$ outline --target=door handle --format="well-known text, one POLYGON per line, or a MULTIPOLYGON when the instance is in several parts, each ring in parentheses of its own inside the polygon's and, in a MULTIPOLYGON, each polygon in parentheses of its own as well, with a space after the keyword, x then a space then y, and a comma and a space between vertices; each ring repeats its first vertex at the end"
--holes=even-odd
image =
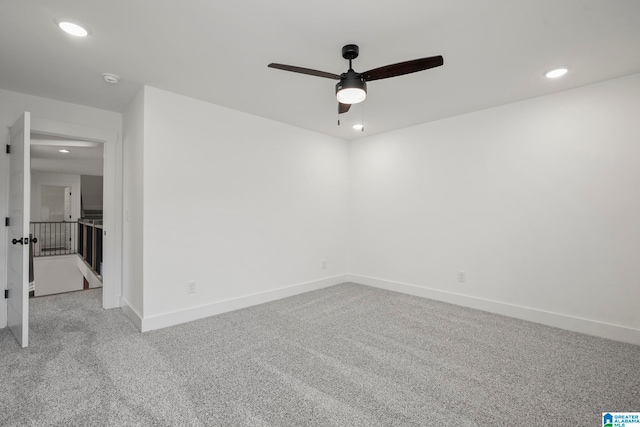
MULTIPOLYGON (((24 245, 23 239, 21 238, 19 239, 12 239, 12 242, 14 245, 18 243, 22 245, 23 243, 24 245)), ((27 241, 28 244, 28 239, 26 239, 27 241)))

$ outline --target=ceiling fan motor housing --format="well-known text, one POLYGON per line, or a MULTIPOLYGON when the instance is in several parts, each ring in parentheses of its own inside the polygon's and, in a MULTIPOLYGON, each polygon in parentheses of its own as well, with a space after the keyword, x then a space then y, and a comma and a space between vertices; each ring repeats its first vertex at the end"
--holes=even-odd
POLYGON ((342 55, 344 59, 351 60, 357 58, 359 54, 359 48, 357 45, 353 44, 347 44, 349 45, 345 45, 342 49, 342 55))

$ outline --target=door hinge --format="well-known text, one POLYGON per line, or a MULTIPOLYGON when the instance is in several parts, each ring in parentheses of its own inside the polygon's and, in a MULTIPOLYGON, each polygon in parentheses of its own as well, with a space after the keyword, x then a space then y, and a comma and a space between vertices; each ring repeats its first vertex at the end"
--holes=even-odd
POLYGON ((8 143, 6 146, 6 154, 10 154, 11 150, 10 151, 10 146, 8 143))
POLYGON ((9 289, 5 289, 4 292, 4 298, 7 299, 9 298, 9 289))
POLYGON ((5 217, 5 226, 8 227, 10 226, 10 219, 9 217, 5 217))

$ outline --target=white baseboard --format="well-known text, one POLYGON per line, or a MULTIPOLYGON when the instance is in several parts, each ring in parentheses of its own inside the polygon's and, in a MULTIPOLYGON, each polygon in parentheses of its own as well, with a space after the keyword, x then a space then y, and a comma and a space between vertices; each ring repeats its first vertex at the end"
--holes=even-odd
POLYGON ((134 310, 124 298, 120 298, 120 307, 125 314, 138 330, 142 332, 142 316, 135 310, 134 310))
POLYGON ((503 315, 568 330, 633 344, 640 345, 640 330, 623 326, 615 325, 541 310, 458 294, 402 283, 358 275, 349 275, 349 281, 360 284, 435 300, 503 315))
POLYGON ((296 295, 307 292, 332 286, 349 281, 349 276, 346 274, 319 280, 276 289, 259 293, 208 304, 179 311, 143 318, 141 320, 141 331, 144 332, 180 324, 199 319, 264 303, 296 295))

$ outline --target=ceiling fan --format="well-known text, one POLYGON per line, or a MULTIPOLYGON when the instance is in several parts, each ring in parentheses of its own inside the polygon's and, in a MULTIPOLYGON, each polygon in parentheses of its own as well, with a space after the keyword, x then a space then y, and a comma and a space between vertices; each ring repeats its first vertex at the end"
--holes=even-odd
POLYGON ((267 67, 332 79, 340 81, 336 84, 336 95, 338 102, 338 113, 341 114, 349 111, 351 104, 362 102, 366 98, 367 82, 377 80, 408 74, 444 65, 442 56, 435 56, 417 59, 389 65, 377 68, 361 73, 355 72, 352 67, 352 60, 358 57, 359 53, 359 47, 354 44, 347 44, 342 49, 342 56, 349 61, 349 67, 348 71, 340 75, 306 68, 275 63, 270 63, 267 67))

